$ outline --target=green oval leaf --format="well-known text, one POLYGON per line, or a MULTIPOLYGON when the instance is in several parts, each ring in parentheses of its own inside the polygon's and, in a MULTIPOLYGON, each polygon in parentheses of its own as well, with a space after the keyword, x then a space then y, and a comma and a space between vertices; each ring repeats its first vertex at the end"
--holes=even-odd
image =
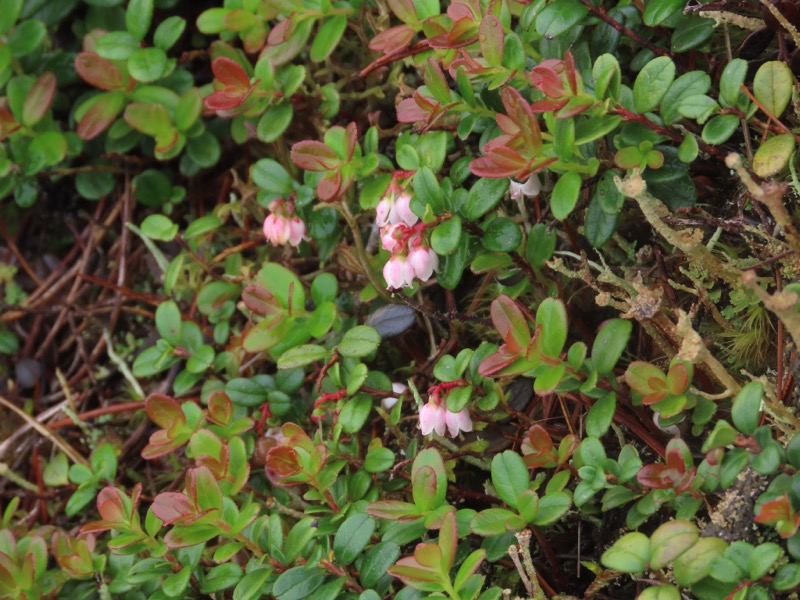
POLYGON ((339 354, 345 357, 352 358, 360 358, 369 355, 377 349, 381 341, 381 337, 378 331, 371 327, 362 325, 348 330, 344 335, 339 345, 339 354))
POLYGON ((625 573, 640 573, 646 570, 650 557, 650 541, 645 534, 638 532, 631 532, 622 537, 600 556, 603 565, 611 569, 625 573))
POLYGON ((784 61, 768 61, 761 66, 756 73, 753 83, 753 93, 756 99, 767 112, 769 116, 777 119, 781 116, 791 100, 794 80, 791 70, 784 61))
POLYGON ((732 421, 735 427, 744 434, 749 435, 753 434, 759 424, 761 409, 761 405, 764 394, 763 386, 760 382, 752 381, 742 388, 734 400, 731 412, 732 421))
POLYGON ((669 57, 663 56, 651 60, 641 71, 634 82, 633 95, 635 108, 640 113, 652 112, 660 103, 674 79, 676 67, 669 57))
POLYGON ((582 178, 577 172, 569 172, 560 176, 552 191, 551 198, 551 209, 555 218, 562 221, 570 214, 576 205, 581 188, 582 178))
POLYGON ((357 556, 362 552, 369 542, 376 525, 375 521, 367 514, 362 513, 349 516, 341 525, 335 535, 333 545, 334 557, 343 564, 347 565, 354 561, 357 556))

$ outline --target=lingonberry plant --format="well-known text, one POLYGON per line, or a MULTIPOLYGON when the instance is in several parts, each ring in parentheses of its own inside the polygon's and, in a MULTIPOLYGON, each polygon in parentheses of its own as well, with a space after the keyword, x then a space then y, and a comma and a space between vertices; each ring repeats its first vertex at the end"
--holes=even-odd
POLYGON ((800 593, 800 417, 796 416, 800 333, 800 234, 797 226, 800 14, 792 2, 765 0, 689 5, 677 0, 304 0, 233 0, 199 5, 181 0, 0 0, 0 352, 14 360, 0 367, 0 403, 22 424, 0 444, 0 598, 419 599, 604 598, 757 600, 800 593), (34 239, 42 256, 25 259, 34 239))

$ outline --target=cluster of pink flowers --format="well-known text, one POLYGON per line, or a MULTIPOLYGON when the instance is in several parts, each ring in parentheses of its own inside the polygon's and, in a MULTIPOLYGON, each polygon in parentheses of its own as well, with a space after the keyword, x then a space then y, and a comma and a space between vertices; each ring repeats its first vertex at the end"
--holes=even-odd
POLYGON ((460 431, 468 432, 472 431, 473 427, 471 418, 467 409, 465 408, 460 411, 455 413, 447 410, 442 401, 432 398, 420 409, 419 416, 419 427, 423 435, 428 435, 434 431, 440 436, 444 436, 446 429, 452 437, 456 437, 460 431))
POLYGON ((468 411, 465 407, 461 411, 453 412, 446 409, 446 391, 467 384, 462 381, 454 381, 437 384, 429 389, 429 401, 420 408, 419 419, 419 427, 423 435, 428 435, 434 431, 442 437, 447 429, 451 437, 456 437, 460 431, 469 432, 473 430, 473 424, 468 411))
POLYGON ((272 202, 269 206, 270 213, 266 218, 263 225, 263 231, 267 241, 275 245, 282 245, 289 244, 295 247, 299 245, 301 241, 308 239, 306 235, 306 227, 304 221, 294 214, 294 206, 292 200, 279 199, 272 202))
POLYGON ((400 191, 393 182, 387 194, 379 203, 376 209, 376 223, 381 229, 381 240, 383 248, 393 254, 382 270, 389 289, 395 289, 412 286, 415 278, 426 282, 438 267, 438 256, 425 242, 423 235, 425 225, 419 222, 419 217, 410 209, 411 195, 404 191, 400 191))

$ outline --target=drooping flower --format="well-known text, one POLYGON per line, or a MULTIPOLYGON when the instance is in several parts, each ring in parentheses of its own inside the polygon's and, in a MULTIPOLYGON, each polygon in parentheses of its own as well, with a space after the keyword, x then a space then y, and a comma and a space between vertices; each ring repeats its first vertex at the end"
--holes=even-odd
POLYGON ((537 174, 533 173, 524 183, 520 183, 512 179, 510 182, 509 191, 511 198, 516 200, 523 196, 528 197, 533 197, 538 195, 542 189, 540 181, 537 174))
POLYGON ((390 258, 384 266, 383 271, 383 275, 389 289, 398 289, 404 287, 412 287, 415 274, 415 269, 405 255, 399 254, 390 258))
POLYGON ((382 399, 381 404, 382 408, 387 411, 391 410, 394 406, 399 400, 399 396, 401 396, 408 390, 408 386, 402 383, 396 382, 392 382, 392 389, 393 393, 397 394, 397 397, 392 396, 386 397, 382 399))
POLYGON ((308 239, 306 235, 306 226, 302 219, 294 215, 294 208, 292 202, 282 199, 271 202, 269 208, 271 212, 266 218, 263 225, 263 232, 267 240, 274 245, 282 245, 289 244, 295 247, 299 245, 303 240, 308 239))
POLYGON ((388 225, 381 228, 381 242, 384 249, 390 252, 401 249, 400 238, 405 234, 406 226, 400 223, 397 223, 392 225, 388 225))
POLYGON ((440 436, 444 436, 447 426, 447 412, 444 406, 433 400, 431 400, 420 408, 419 417, 419 427, 423 435, 428 435, 435 431, 440 436))
POLYGON ((456 437, 460 431, 467 432, 471 432, 473 429, 473 425, 469 413, 466 408, 456 413, 446 410, 445 420, 448 431, 451 437, 456 437))
POLYGON ((408 254, 408 262, 412 265, 416 277, 422 281, 428 281, 432 275, 434 270, 438 268, 438 256, 430 247, 419 244, 414 247, 408 254))
POLYGON ((411 195, 405 192, 396 195, 396 191, 391 186, 387 193, 378 204, 376 208, 376 224, 380 227, 402 223, 409 227, 419 222, 419 218, 410 208, 411 195))

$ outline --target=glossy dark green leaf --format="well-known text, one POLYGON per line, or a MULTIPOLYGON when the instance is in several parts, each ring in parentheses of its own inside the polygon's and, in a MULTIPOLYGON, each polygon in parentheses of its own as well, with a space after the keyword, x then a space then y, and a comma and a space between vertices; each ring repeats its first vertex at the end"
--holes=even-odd
POLYGON ((566 32, 576 26, 588 14, 588 8, 578 0, 561 0, 556 3, 548 4, 537 16, 535 22, 535 28, 538 33, 547 39, 552 39, 566 32))
POLYGON ((610 373, 615 367, 626 347, 633 328, 631 321, 623 319, 615 319, 605 322, 598 332, 592 347, 592 361, 599 374, 604 375, 610 373))
POLYGON ((280 600, 304 600, 323 584, 325 577, 325 572, 316 567, 299 566, 301 567, 294 567, 282 573, 276 580, 272 589, 272 594, 280 600))
POLYGON ((492 483, 499 497, 509 506, 517 508, 517 499, 520 493, 530 485, 530 476, 527 468, 521 456, 515 452, 507 450, 496 455, 492 461, 491 468, 492 483))
POLYGON ((551 209, 554 217, 559 220, 564 220, 572 211, 577 203, 578 197, 581 190, 582 179, 579 173, 575 172, 569 172, 560 176, 553 189, 551 195, 551 209))
POLYGON ((735 397, 731 411, 731 417, 734 425, 738 430, 747 435, 753 434, 759 424, 761 412, 761 406, 764 394, 763 385, 759 382, 755 381, 751 381, 743 387, 735 397))
POLYGON ((259 120, 256 131, 258 139, 267 143, 275 141, 284 133, 291 123, 294 115, 292 104, 289 102, 282 102, 271 107, 265 111, 259 120))
POLYGON ((542 223, 536 223, 528 233, 525 255, 528 261, 534 268, 540 269, 544 266, 545 262, 551 258, 555 249, 557 242, 557 236, 555 231, 549 231, 546 225, 542 223))
POLYGON ((362 552, 369 542, 376 525, 375 521, 369 515, 362 513, 357 513, 347 518, 339 527, 334 538, 333 549, 335 558, 341 563, 345 565, 350 564, 362 552))
POLYGON ((431 246, 436 253, 440 255, 449 255, 456 251, 462 234, 462 227, 461 218, 457 215, 454 216, 438 224, 433 230, 431 237, 431 246))
POLYGON ((706 143, 715 145, 725 143, 739 127, 740 123, 738 116, 730 114, 716 116, 708 121, 704 126, 701 137, 706 143))
POLYGON ((469 192, 465 206, 461 209, 461 213, 468 221, 475 221, 492 209, 502 198, 508 188, 509 182, 507 178, 496 179, 480 178, 473 186, 469 192))
POLYGON ((522 241, 522 233, 519 226, 512 220, 502 217, 498 217, 489 224, 482 239, 483 246, 488 250, 496 252, 510 252, 516 249, 522 241))
POLYGON ((711 39, 715 29, 715 24, 713 20, 709 19, 690 16, 684 16, 678 26, 673 33, 671 40, 671 45, 672 51, 678 53, 701 47, 711 39))
POLYGON ((592 246, 598 248, 603 246, 611 237, 615 231, 618 218, 618 214, 609 214, 604 211, 599 200, 595 194, 587 208, 584 228, 585 234, 592 246))
POLYGON ((683 0, 650 0, 646 5, 643 17, 644 24, 652 27, 658 25, 682 8, 684 5, 683 0))
POLYGON ((637 112, 642 113, 653 111, 660 103, 674 79, 676 67, 669 57, 661 56, 650 61, 639 73, 634 83, 633 92, 634 102, 637 112))
POLYGON ((153 0, 131 0, 128 5, 125 16, 126 28, 131 35, 138 40, 143 40, 147 33, 150 27, 153 15, 153 0))

